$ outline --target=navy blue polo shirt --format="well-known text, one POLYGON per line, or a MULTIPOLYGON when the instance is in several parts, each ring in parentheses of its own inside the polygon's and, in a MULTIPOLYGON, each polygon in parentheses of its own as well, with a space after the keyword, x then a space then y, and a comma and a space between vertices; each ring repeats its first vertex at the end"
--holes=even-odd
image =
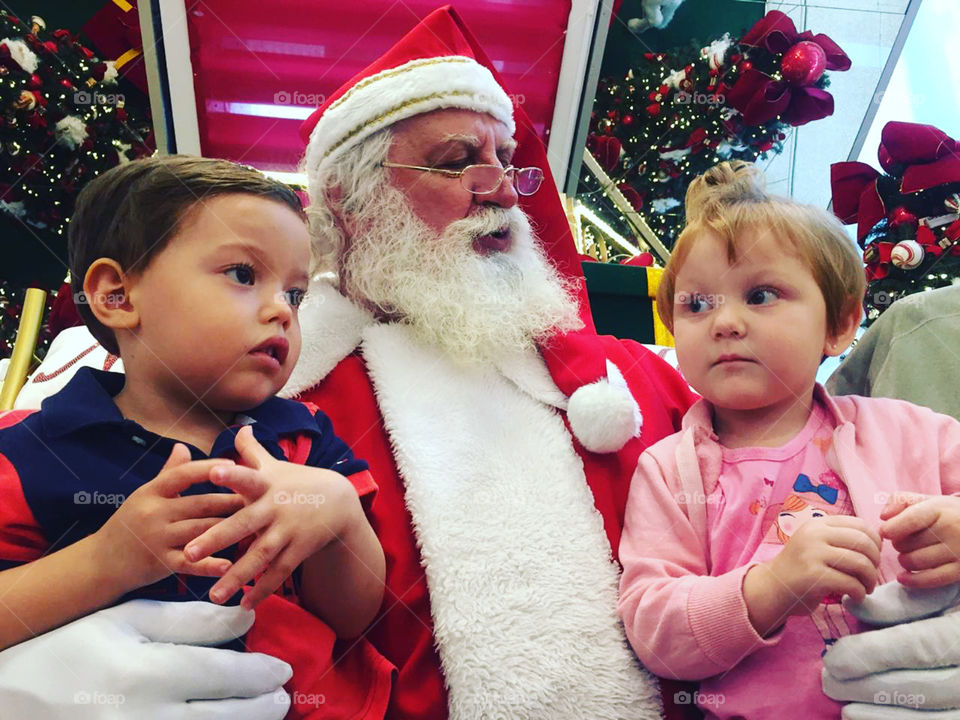
MULTIPOLYGON (((40 411, 0 432, 0 544, 0 571, 72 544, 99 529, 129 494, 159 473, 177 440, 158 435, 123 417, 112 398, 124 387, 125 375, 82 367, 61 391, 43 401, 40 411)), ((210 457, 233 457, 235 435, 244 424, 251 424, 255 438, 275 459, 288 460, 284 450, 293 439, 299 445, 302 464, 333 470, 345 476, 368 475, 367 463, 354 457, 349 447, 335 435, 329 418, 314 407, 273 396, 259 406, 237 416, 241 424, 226 429, 216 438, 210 456, 185 442, 194 460, 210 457)), ((217 578, 174 576, 128 596, 185 600, 204 599, 217 578)), ((230 491, 206 481, 192 486, 183 495, 230 491)), ((216 556, 234 559, 235 548, 227 548, 216 556)))

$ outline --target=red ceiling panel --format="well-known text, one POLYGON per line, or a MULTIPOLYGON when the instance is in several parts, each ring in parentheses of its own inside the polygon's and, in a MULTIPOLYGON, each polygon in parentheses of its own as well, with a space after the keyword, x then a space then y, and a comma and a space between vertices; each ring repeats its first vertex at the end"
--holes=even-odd
MULTIPOLYGON (((239 161, 267 170, 294 171, 304 148, 297 131, 302 119, 339 86, 370 63, 439 4, 434 0, 336 2, 332 0, 275 0, 269 3, 246 0, 187 0, 187 16, 195 83, 202 154, 239 161)), ((517 97, 546 142, 555 99, 571 0, 471 0, 456 7, 504 79, 508 91, 517 97)))

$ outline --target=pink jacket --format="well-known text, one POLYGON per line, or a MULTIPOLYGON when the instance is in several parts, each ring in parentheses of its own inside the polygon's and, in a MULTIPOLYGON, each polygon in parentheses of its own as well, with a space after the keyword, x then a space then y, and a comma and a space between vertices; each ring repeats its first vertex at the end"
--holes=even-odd
MULTIPOLYGON (((778 635, 763 640, 751 626, 741 591, 742 580, 750 564, 718 576, 711 576, 706 500, 717 485, 723 452, 712 429, 710 405, 701 399, 684 416, 681 431, 655 444, 640 457, 630 490, 619 554, 624 570, 620 585, 619 611, 632 646, 648 670, 665 677, 699 680, 728 670, 753 651, 778 642, 778 635)), ((832 445, 826 456, 827 464, 845 481, 857 516, 878 528, 880 512, 892 492, 909 491, 935 495, 960 493, 960 421, 900 400, 851 396, 830 397, 819 384, 814 393, 837 422, 832 445)), ((884 542, 881 555, 881 583, 893 580, 902 569, 892 544, 884 542)))

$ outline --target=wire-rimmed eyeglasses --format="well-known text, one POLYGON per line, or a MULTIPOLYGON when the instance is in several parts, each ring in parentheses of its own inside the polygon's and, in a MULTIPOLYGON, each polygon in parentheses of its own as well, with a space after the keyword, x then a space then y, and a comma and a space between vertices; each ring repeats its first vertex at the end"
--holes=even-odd
POLYGON ((494 193, 500 187, 505 176, 512 173, 512 183, 518 195, 529 196, 537 192, 544 178, 543 170, 536 167, 517 168, 511 165, 505 168, 496 165, 484 164, 474 164, 459 170, 402 164, 383 161, 382 166, 387 167, 408 169, 441 174, 446 176, 459 178, 462 186, 471 193, 482 195, 494 193))

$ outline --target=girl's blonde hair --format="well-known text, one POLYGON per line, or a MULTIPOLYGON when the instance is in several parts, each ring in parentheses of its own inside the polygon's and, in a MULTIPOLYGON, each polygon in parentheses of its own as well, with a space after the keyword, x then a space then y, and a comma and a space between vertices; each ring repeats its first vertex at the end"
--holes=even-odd
POLYGON ((763 173, 754 165, 741 160, 720 163, 692 181, 687 190, 685 204, 687 223, 676 242, 660 283, 657 296, 658 312, 665 325, 672 331, 677 276, 695 242, 706 234, 711 234, 725 242, 730 263, 735 262, 745 236, 751 233, 768 233, 788 252, 792 252, 809 266, 825 300, 828 332, 834 336, 840 334, 848 319, 862 304, 866 288, 864 269, 852 241, 838 220, 827 211, 767 193, 763 173))

